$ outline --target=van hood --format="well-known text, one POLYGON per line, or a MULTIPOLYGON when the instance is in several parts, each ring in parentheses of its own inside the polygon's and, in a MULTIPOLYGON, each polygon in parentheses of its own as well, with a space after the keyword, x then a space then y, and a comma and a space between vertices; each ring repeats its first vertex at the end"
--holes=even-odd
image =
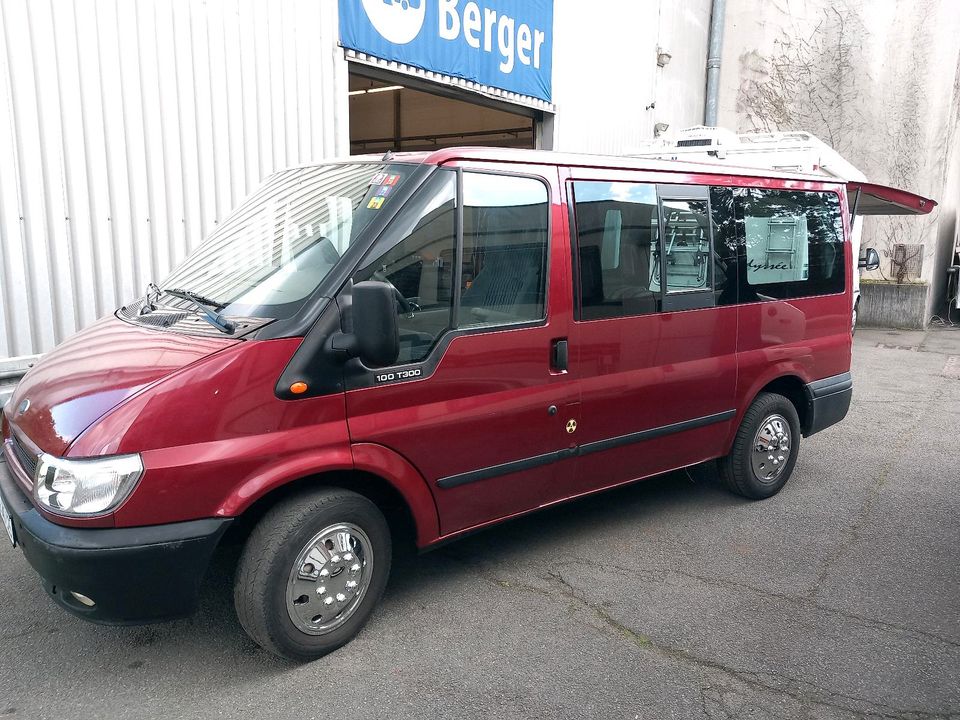
POLYGON ((241 341, 231 338, 199 337, 137 327, 111 316, 74 335, 45 356, 21 380, 4 410, 7 420, 43 451, 62 457, 79 434, 109 411, 144 388, 188 365, 241 341))

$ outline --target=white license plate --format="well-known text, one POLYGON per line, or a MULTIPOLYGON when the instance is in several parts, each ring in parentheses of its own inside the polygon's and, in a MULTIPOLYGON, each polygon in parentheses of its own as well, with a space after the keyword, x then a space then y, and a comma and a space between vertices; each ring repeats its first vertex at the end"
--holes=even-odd
POLYGON ((13 546, 16 546, 15 534, 11 516, 4 503, 1 499, 0 502, 0 518, 2 518, 3 524, 10 541, 13 546))

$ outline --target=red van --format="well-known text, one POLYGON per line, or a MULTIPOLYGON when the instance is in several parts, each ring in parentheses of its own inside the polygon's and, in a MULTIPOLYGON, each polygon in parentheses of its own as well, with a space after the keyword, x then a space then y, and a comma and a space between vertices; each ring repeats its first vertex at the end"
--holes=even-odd
POLYGON ((2 515, 7 532, 39 574, 50 597, 72 613, 96 622, 131 623, 184 615, 193 609, 210 556, 229 531, 244 541, 233 593, 240 622, 254 640, 273 653, 302 661, 315 658, 351 640, 371 614, 388 581, 393 543, 409 537, 423 550, 504 519, 659 473, 716 459, 729 489, 748 498, 767 498, 783 488, 797 460, 801 439, 843 419, 851 399, 851 282, 858 263, 849 246, 850 193, 862 212, 928 213, 936 203, 900 190, 800 176, 669 162, 524 151, 463 148, 291 168, 269 177, 166 281, 53 350, 25 376, 3 411, 2 515))

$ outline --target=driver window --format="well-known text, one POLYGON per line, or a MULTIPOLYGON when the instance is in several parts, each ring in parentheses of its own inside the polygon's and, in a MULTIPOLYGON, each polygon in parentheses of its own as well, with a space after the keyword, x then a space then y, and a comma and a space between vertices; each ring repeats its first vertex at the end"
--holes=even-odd
POLYGON ((407 204, 378 243, 380 249, 389 248, 382 252, 374 251, 375 259, 355 274, 354 281, 373 280, 390 283, 396 289, 400 340, 399 364, 416 362, 425 358, 441 334, 450 326, 452 298, 451 286, 452 264, 456 244, 455 221, 456 197, 456 175, 449 171, 441 171, 435 175, 413 201, 407 204))

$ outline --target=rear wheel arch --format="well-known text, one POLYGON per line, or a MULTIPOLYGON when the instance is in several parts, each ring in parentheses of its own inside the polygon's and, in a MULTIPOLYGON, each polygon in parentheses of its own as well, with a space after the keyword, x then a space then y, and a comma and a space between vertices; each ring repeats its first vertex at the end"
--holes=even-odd
POLYGON ((806 383, 796 375, 786 375, 777 378, 768 383, 756 393, 755 397, 764 392, 778 394, 787 398, 795 408, 800 422, 800 426, 803 431, 808 427, 807 423, 809 418, 809 401, 805 387, 806 383))
POLYGON ((757 500, 773 496, 788 482, 798 457, 800 434, 799 420, 793 403, 780 392, 764 392, 758 394, 744 414, 730 452, 718 461, 720 476, 729 489, 738 495, 757 500))
POLYGON ((749 394, 745 396, 742 405, 738 410, 736 422, 732 424, 726 446, 728 452, 732 447, 737 432, 746 412, 762 393, 772 393, 781 395, 788 399, 794 407, 798 416, 802 434, 806 434, 810 415, 809 408, 809 399, 806 392, 806 381, 800 376, 793 372, 786 372, 771 379, 766 379, 757 384, 749 394))

